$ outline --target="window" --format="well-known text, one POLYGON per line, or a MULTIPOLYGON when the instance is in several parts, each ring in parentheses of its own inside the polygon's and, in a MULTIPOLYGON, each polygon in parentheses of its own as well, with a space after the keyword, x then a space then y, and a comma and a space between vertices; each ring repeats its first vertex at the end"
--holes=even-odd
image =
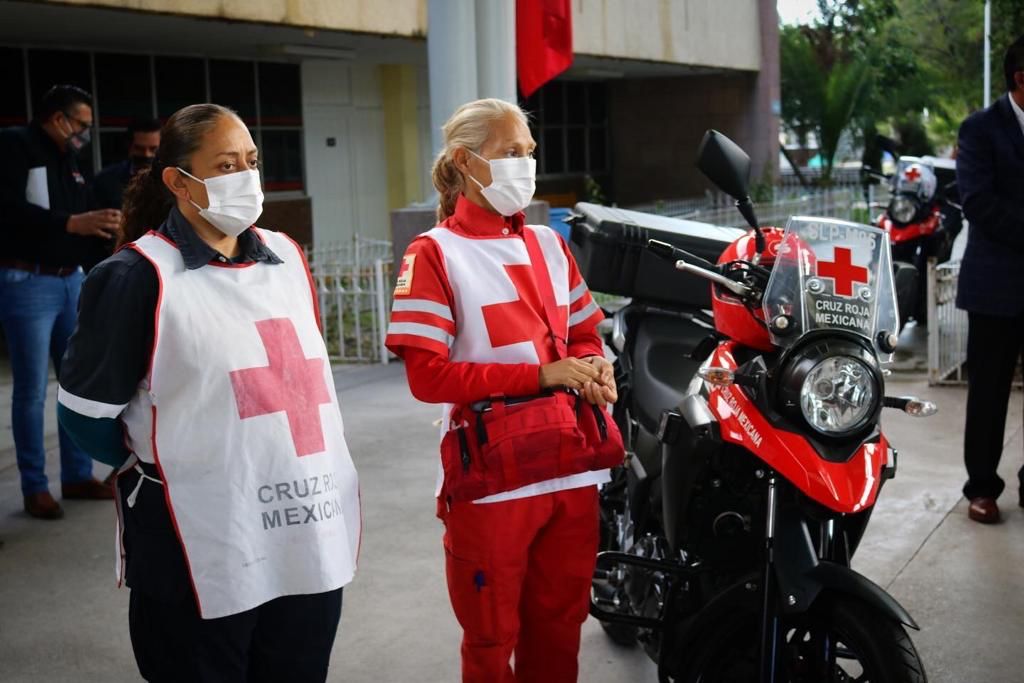
POLYGON ((303 179, 301 79, 299 65, 283 63, 259 62, 257 66, 257 79, 259 87, 259 117, 260 125, 259 142, 262 151, 264 183, 267 191, 295 191, 304 189, 303 179))
POLYGON ((294 64, 260 62, 258 66, 259 79, 260 126, 289 126, 298 127, 302 126, 301 79, 299 66, 294 64))
POLYGON ((101 128, 114 127, 125 128, 134 118, 148 118, 153 116, 152 85, 150 57, 146 56, 115 54, 96 54, 94 60, 96 79, 96 91, 94 95, 102 106, 98 108, 99 117, 98 121, 101 128))
POLYGON ((175 112, 190 104, 208 102, 205 61, 199 58, 154 57, 154 66, 157 108, 157 117, 164 121, 175 112))
POLYGON ((303 189, 302 136, 301 130, 281 130, 263 129, 261 133, 262 143, 260 156, 263 161, 263 171, 265 190, 269 192, 278 191, 294 191, 303 189))
POLYGON ((4 86, 0 91, 0 127, 23 125, 27 123, 28 119, 27 105, 25 93, 24 63, 22 50, 17 48, 6 48, 0 47, 0 81, 4 86))
POLYGON ((257 117, 255 68, 252 62, 225 60, 209 60, 210 97, 212 102, 228 107, 235 111, 249 127, 257 125, 257 117))
POLYGON ((0 46, 0 80, 5 86, 0 97, 0 127, 27 123, 30 102, 37 103, 48 89, 58 83, 75 85, 93 93, 96 105, 96 127, 93 133, 93 168, 82 168, 87 173, 127 158, 126 128, 134 118, 157 117, 163 121, 186 105, 211 101, 234 109, 249 127, 260 150, 266 191, 303 191, 304 181, 301 76, 298 64, 233 60, 207 60, 203 58, 79 52, 59 50, 24 50, 16 47, 0 46), (25 82, 25 54, 28 62, 28 89, 25 82))
POLYGON ((91 93, 93 89, 89 53, 57 50, 28 50, 30 88, 33 105, 37 106, 44 94, 52 87, 59 84, 70 84, 81 88, 91 93))
POLYGON ((96 90, 94 94, 97 104, 98 137, 100 148, 100 168, 123 161, 127 156, 126 128, 135 118, 151 118, 153 111, 153 88, 150 56, 118 54, 95 54, 94 59, 96 90))
POLYGON ((538 176, 576 176, 601 174, 609 171, 607 111, 607 89, 604 83, 579 81, 555 81, 546 85, 521 104, 532 116, 531 130, 538 143, 538 176))

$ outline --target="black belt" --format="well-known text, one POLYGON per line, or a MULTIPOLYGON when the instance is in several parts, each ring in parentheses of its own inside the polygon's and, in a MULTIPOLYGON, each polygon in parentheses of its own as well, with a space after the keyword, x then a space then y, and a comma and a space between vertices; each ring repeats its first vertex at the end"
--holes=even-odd
POLYGON ((5 268, 25 271, 36 274, 64 277, 71 275, 79 270, 79 266, 53 266, 22 261, 15 259, 0 259, 0 268, 5 268))

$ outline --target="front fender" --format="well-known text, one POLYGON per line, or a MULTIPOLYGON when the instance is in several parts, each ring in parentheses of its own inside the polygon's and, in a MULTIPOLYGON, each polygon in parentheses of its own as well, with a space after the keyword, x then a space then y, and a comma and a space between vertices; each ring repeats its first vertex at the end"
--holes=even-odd
POLYGON ((904 608, 882 588, 869 579, 848 567, 834 562, 819 560, 805 522, 794 507, 779 508, 774 543, 774 566, 783 610, 788 613, 798 613, 808 611, 824 592, 829 591, 846 595, 860 600, 872 606, 890 618, 918 631, 919 626, 904 608))
POLYGON ((834 591, 862 601, 877 609, 890 618, 908 627, 919 630, 919 626, 901 604, 881 587, 866 577, 850 568, 835 563, 822 561, 809 573, 808 578, 819 583, 823 590, 834 591))

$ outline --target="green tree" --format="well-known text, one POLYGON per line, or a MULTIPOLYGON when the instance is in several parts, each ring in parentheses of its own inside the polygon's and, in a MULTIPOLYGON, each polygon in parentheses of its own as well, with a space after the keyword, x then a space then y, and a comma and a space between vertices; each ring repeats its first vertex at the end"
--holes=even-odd
POLYGON ((983 2, 976 0, 900 0, 900 14, 902 23, 909 29, 907 36, 920 68, 927 78, 931 89, 930 108, 938 117, 955 118, 981 105, 982 95, 983 47, 983 2))
POLYGON ((895 0, 818 0, 819 18, 810 25, 781 27, 780 36, 782 115, 784 124, 805 145, 809 131, 818 137, 823 163, 823 182, 829 182, 840 137, 847 130, 853 130, 869 140, 873 137, 877 119, 888 119, 894 113, 924 100, 914 59, 897 22, 899 12, 895 0))
POLYGON ((1024 0, 992 0, 991 14, 992 28, 990 40, 992 51, 991 59, 992 73, 992 95, 994 99, 1005 91, 1005 81, 1002 66, 1002 62, 1005 51, 1011 43, 1024 34, 1024 0))
POLYGON ((840 139, 843 133, 850 125, 864 99, 864 95, 869 83, 869 65, 865 62, 853 62, 849 63, 838 63, 831 68, 826 81, 820 121, 817 129, 823 166, 823 182, 828 183, 830 180, 840 139))

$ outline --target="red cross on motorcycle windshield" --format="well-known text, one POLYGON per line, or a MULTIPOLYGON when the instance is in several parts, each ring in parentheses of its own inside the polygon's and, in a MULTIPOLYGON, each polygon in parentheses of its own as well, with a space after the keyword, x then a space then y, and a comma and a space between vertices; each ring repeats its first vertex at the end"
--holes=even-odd
POLYGON ((897 334, 899 320, 893 281, 893 268, 888 238, 883 229, 833 219, 809 217, 793 217, 789 221, 775 259, 775 264, 762 302, 773 343, 781 347, 791 346, 804 334, 813 330, 832 329, 854 332, 872 341, 882 360, 888 360, 892 355, 879 347, 879 333, 897 334))

